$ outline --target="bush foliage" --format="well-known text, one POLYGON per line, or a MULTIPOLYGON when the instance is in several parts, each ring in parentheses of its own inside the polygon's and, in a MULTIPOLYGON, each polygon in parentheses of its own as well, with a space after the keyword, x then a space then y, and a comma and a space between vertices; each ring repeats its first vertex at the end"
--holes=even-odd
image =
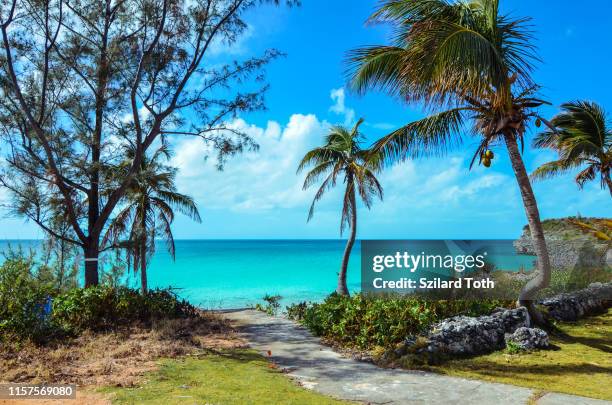
POLYGON ((39 278, 32 259, 25 257, 8 257, 0 267, 0 340, 23 340, 28 339, 40 343, 60 336, 77 335, 86 329, 97 330, 108 329, 135 322, 148 323, 156 319, 193 317, 197 315, 197 309, 186 301, 179 299, 171 289, 150 290, 146 296, 131 288, 103 285, 85 289, 73 288, 63 291, 57 290, 47 278, 39 278))
POLYGON ((423 332, 432 324, 442 319, 461 314, 471 316, 476 316, 489 313, 496 307, 509 307, 513 305, 512 301, 493 300, 483 301, 466 300, 434 301, 404 296, 376 297, 358 294, 349 297, 332 294, 321 303, 302 303, 293 305, 287 308, 288 316, 302 323, 316 335, 331 339, 344 345, 364 349, 376 347, 391 347, 403 341, 407 336, 423 332))
MULTIPOLYGON (((446 318, 458 315, 477 316, 490 313, 495 307, 510 307, 514 305, 514 300, 489 298, 482 296, 471 296, 473 290, 463 290, 462 295, 453 300, 436 300, 430 297, 426 299, 415 296, 406 296, 392 295, 385 297, 379 297, 357 294, 349 298, 333 294, 321 303, 308 303, 304 302, 287 307, 287 316, 300 322, 315 334, 329 339, 344 346, 350 346, 362 349, 369 349, 377 346, 389 348, 403 341, 407 336, 421 333, 434 323, 446 318)), ((560 293, 578 290, 586 287, 593 282, 610 282, 612 275, 610 267, 601 269, 593 269, 553 270, 550 285, 538 294, 538 298, 550 297, 560 293)), ((505 298, 517 296, 526 282, 512 274, 503 272, 495 272, 491 275, 495 278, 497 289, 504 292, 499 296, 505 298)))
POLYGON ((7 335, 16 334, 21 337, 34 339, 46 335, 50 332, 51 326, 45 314, 46 307, 51 290, 47 284, 40 281, 30 271, 32 264, 31 260, 7 258, 0 268, 0 333, 3 338, 7 335))
POLYGON ((136 290, 125 287, 98 286, 85 289, 76 288, 53 298, 52 317, 64 330, 77 333, 87 329, 98 330, 111 328, 136 321, 149 322, 155 319, 194 317, 197 313, 197 309, 184 300, 179 300, 172 290, 151 290, 144 296, 136 290))
POLYGON ((267 294, 261 299, 267 303, 264 305, 258 303, 255 305, 255 309, 266 313, 267 314, 272 316, 277 314, 280 307, 280 300, 283 298, 279 295, 271 295, 267 294))

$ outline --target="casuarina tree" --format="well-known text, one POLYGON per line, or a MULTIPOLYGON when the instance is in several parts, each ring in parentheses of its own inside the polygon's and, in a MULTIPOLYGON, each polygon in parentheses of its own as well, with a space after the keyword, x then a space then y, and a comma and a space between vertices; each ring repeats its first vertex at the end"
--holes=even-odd
POLYGON ((85 286, 98 284, 98 259, 101 252, 115 246, 102 244, 102 236, 138 172, 147 151, 164 137, 197 136, 208 142, 221 158, 257 147, 252 139, 229 123, 238 114, 264 108, 263 96, 267 86, 261 83, 263 68, 280 53, 274 50, 238 61, 230 61, 222 53, 243 35, 247 26, 243 18, 245 12, 267 2, 259 0, 197 0, 186 2, 175 0, 2 0, 0 11, 0 132, 7 156, 0 184, 12 191, 15 213, 35 222, 48 234, 79 246, 85 255, 85 286), (51 225, 59 216, 71 226, 72 234, 58 234, 51 225), (116 170, 124 161, 127 145, 135 150, 127 171, 116 170))

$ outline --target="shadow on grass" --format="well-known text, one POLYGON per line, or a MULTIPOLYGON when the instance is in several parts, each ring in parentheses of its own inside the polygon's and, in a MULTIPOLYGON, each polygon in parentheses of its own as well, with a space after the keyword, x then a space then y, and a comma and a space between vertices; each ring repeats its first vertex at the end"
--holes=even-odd
MULTIPOLYGON (((528 365, 505 363, 507 364, 501 364, 489 361, 479 361, 468 365, 457 362, 453 362, 452 369, 456 371, 462 371, 477 372, 484 375, 504 377, 510 374, 517 375, 526 375, 531 374, 551 376, 557 376, 579 374, 586 374, 584 375, 599 373, 608 374, 612 373, 612 368, 589 363, 571 364, 567 365, 551 364, 526 364, 528 365)), ((431 369, 440 372, 444 374, 448 374, 445 369, 431 369)))
POLYGON ((567 330, 556 328, 549 333, 561 344, 581 344, 606 353, 612 353, 612 336, 610 336, 610 319, 606 318, 590 318, 578 322, 566 324, 567 330))
POLYGON ((554 336, 562 343, 567 344, 579 344, 587 346, 602 351, 606 353, 612 353, 612 342, 610 337, 605 338, 574 336, 567 334, 563 333, 559 333, 554 336))

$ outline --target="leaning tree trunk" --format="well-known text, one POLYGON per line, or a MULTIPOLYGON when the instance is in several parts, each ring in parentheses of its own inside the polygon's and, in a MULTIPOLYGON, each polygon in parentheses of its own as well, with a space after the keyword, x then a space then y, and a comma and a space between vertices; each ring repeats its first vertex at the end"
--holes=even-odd
POLYGON ((612 198, 612 181, 609 174, 605 177, 605 179, 607 186, 608 189, 611 196, 612 198))
POLYGON ((512 135, 505 134, 505 139, 510 159, 520 190, 528 222, 532 242, 537 258, 537 271, 535 277, 528 281, 520 293, 519 298, 519 305, 527 307, 530 317, 530 324, 541 324, 545 322, 542 314, 535 308, 534 299, 537 292, 549 285, 551 274, 551 268, 550 261, 536 200, 517 144, 516 138, 512 135))
POLYGON ((357 220, 356 203, 354 184, 353 189, 349 191, 349 203, 351 204, 350 221, 350 234, 345 249, 342 261, 341 268, 338 279, 338 284, 336 292, 340 295, 349 296, 349 291, 347 285, 347 272, 350 256, 356 237, 357 220))

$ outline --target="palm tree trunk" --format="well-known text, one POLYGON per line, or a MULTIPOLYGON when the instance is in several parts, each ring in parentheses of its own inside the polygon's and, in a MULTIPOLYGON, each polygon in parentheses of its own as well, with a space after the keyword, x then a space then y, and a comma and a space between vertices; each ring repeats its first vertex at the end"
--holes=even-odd
POLYGON ((141 245, 140 250, 141 257, 140 258, 140 268, 141 288, 142 295, 146 295, 148 291, 147 274, 147 239, 146 216, 144 213, 142 216, 142 221, 141 225, 142 229, 141 245))
POLYGON ((146 295, 148 291, 147 275, 147 271, 146 246, 146 241, 143 241, 141 249, 142 255, 142 256, 140 260, 140 265, 141 291, 143 295, 146 295))
POLYGON ((345 249, 342 261, 341 268, 338 279, 338 284, 336 292, 340 295, 349 296, 349 291, 347 285, 347 270, 351 252, 355 241, 356 235, 357 223, 356 200, 354 187, 353 183, 353 190, 349 191, 350 195, 349 198, 351 206, 350 219, 350 234, 345 249))
POLYGON ((530 324, 540 324, 545 323, 542 314, 535 308, 534 299, 537 292, 549 285, 551 274, 551 268, 550 261, 536 200, 517 144, 516 138, 511 134, 506 134, 505 139, 510 159, 520 190, 528 222, 532 242, 537 258, 537 271, 535 277, 528 281, 520 293, 518 302, 520 306, 525 306, 528 310, 530 317, 530 324))

